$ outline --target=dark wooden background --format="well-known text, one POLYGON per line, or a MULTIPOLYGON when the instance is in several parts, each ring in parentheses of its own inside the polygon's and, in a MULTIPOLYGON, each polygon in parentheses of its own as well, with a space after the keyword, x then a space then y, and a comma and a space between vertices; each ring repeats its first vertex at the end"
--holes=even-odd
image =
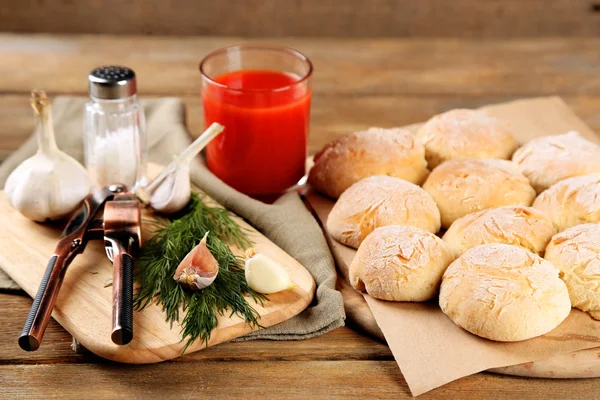
POLYGON ((600 0, 82 0, 0 0, 0 32, 86 33, 178 35, 196 35, 262 37, 285 36, 314 37, 432 37, 495 38, 566 36, 598 36, 600 32, 600 0))

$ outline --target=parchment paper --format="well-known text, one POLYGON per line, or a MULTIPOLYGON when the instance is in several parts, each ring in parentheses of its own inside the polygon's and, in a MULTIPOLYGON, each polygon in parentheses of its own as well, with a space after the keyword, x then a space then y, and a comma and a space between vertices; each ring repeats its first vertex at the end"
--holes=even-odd
MULTIPOLYGON (((402 303, 381 301, 365 295, 366 300, 407 382, 412 394, 416 396, 459 378, 492 368, 517 364, 549 358, 555 355, 600 346, 600 321, 594 320, 585 313, 573 309, 567 319, 553 331, 541 337, 521 342, 504 343, 487 340, 471 334, 457 326, 440 310, 436 299, 427 303, 402 303)), ((559 97, 522 100, 484 107, 491 114, 510 121, 517 139, 521 143, 536 137, 552 134, 560 134, 572 129, 577 130, 585 137, 599 144, 600 140, 568 107, 559 97)), ((342 275, 345 276, 356 251, 334 241, 328 237, 342 275)), ((309 195, 308 200, 321 221, 325 221, 334 202, 319 196, 309 195)), ((413 130, 419 126, 408 127, 413 130)))

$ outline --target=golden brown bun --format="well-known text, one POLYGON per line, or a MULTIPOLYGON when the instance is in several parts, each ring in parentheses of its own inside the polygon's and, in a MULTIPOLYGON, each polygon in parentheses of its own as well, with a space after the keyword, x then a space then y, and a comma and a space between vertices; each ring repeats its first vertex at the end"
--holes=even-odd
POLYGON ((469 214, 456 220, 444 234, 443 239, 452 249, 455 257, 460 256, 469 249, 482 244, 503 243, 517 246, 541 255, 551 238, 557 232, 551 221, 541 212, 531 207, 523 206, 504 206, 484 210, 469 214))
POLYGON ((398 178, 383 176, 374 176, 362 180, 353 185, 342 194, 332 209, 327 220, 327 230, 335 240, 357 249, 364 238, 377 228, 388 225, 411 225, 433 233, 437 232, 440 227, 440 214, 433 200, 423 189, 416 185, 398 178))
POLYGON ((546 249, 545 258, 559 269, 568 289, 572 306, 587 312, 594 318, 600 320, 600 224, 583 224, 568 229, 554 236, 546 249))
POLYGON ((549 262, 526 250, 506 244, 485 244, 470 249, 450 265, 444 274, 440 290, 439 301, 441 309, 455 324, 472 333, 485 338, 498 341, 519 341, 542 335, 549 332, 561 323, 569 314, 571 306, 566 285, 559 277, 559 270, 549 262))
POLYGON ((464 159, 444 162, 432 172, 422 187, 431 195, 437 204, 441 214, 442 227, 447 228, 457 219, 471 213, 485 209, 507 205, 530 205, 535 197, 535 191, 530 185, 528 180, 520 172, 515 164, 507 160, 491 159, 464 159))
POLYGON ((533 187, 539 193, 561 180, 572 177, 595 173, 600 173, 600 147, 582 137, 575 130, 561 135, 554 135, 533 139, 525 144, 514 153, 512 160, 517 163, 526 177, 530 180, 533 187))
POLYGON ((354 288, 360 291, 365 291, 375 298, 391 301, 426 301, 435 296, 438 290, 442 275, 448 266, 453 260, 452 252, 446 244, 434 234, 415 227, 393 225, 378 228, 368 235, 359 248, 351 264, 349 271, 350 282, 354 288))
POLYGON ((420 140, 415 137, 407 130, 399 128, 388 129, 378 128, 371 128, 366 131, 357 132, 335 140, 324 147, 314 158, 315 163, 309 174, 308 183, 322 193, 336 199, 349 187, 360 180, 375 175, 386 175, 400 178, 419 185, 423 183, 429 173, 425 159, 425 150, 420 140))
POLYGON ((456 159, 471 158, 492 158, 509 159, 517 145, 508 123, 495 118, 483 111, 464 109, 455 109, 433 117, 421 127, 417 134, 425 146, 427 162, 431 170, 445 161, 456 159))
POLYGON ((549 217, 554 224, 558 231, 562 231, 573 226, 586 223, 596 223, 600 222, 600 174, 592 174, 583 176, 570 178, 558 182, 540 194, 533 203, 533 207, 539 210, 549 217))

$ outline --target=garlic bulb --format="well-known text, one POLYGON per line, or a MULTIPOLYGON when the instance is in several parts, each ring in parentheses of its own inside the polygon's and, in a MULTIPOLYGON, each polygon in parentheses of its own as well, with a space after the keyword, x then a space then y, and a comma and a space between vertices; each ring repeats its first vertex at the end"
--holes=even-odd
POLYGON ((249 249, 246 253, 247 260, 245 262, 245 275, 248 285, 257 292, 265 294, 270 294, 286 290, 294 289, 296 286, 292 281, 286 269, 264 254, 258 253, 253 249, 249 249))
POLYGON ((50 103, 44 91, 33 91, 31 101, 36 119, 38 150, 36 154, 23 162, 11 173, 6 182, 4 190, 9 203, 26 217, 35 221, 44 221, 48 219, 58 219, 72 212, 90 192, 91 186, 87 172, 81 164, 71 157, 58 149, 55 141, 52 120, 50 103))
POLYGON ((224 130, 223 126, 217 123, 214 123, 202 134, 172 162, 162 171, 162 173, 143 189, 149 195, 150 205, 154 210, 165 213, 173 213, 181 210, 189 202, 190 196, 190 175, 189 168, 191 162, 194 158, 207 144, 224 130))
POLYGON ((173 277, 178 283, 187 288, 193 290, 203 289, 211 285, 217 277, 219 268, 218 263, 207 247, 206 243, 208 231, 199 244, 191 250, 181 262, 178 267, 173 277))

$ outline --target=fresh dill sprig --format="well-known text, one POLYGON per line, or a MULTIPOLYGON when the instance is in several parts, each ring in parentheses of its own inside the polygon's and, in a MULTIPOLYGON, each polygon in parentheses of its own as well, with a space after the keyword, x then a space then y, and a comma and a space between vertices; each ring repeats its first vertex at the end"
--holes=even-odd
POLYGON ((147 222, 154 227, 154 236, 143 244, 140 258, 136 265, 136 276, 141 284, 134 303, 137 310, 141 310, 155 300, 163 309, 171 326, 180 319, 180 310, 186 313, 181 322, 183 334, 182 341, 188 339, 184 349, 198 339, 207 345, 212 331, 217 327, 217 315, 225 315, 226 311, 232 315, 239 315, 251 326, 259 326, 259 314, 242 295, 247 294, 255 301, 261 304, 268 299, 263 295, 252 290, 247 284, 242 266, 242 259, 234 255, 229 246, 234 245, 245 250, 253 245, 247 235, 248 231, 232 219, 232 215, 227 209, 206 205, 197 194, 192 193, 191 200, 183 211, 170 220, 155 219, 147 222), (219 264, 219 272, 214 282, 202 290, 192 291, 185 289, 174 280, 173 276, 180 262, 199 242, 206 232, 210 232, 207 239, 207 246, 219 264))

